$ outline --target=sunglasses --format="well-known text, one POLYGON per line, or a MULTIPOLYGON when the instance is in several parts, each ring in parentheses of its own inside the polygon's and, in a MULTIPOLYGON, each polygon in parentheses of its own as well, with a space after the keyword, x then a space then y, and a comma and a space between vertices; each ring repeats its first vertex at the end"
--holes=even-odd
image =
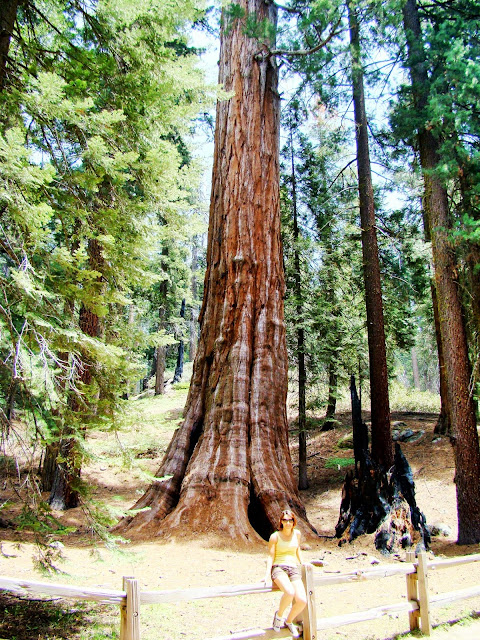
POLYGON ((293 522, 293 519, 282 518, 282 522, 293 522))

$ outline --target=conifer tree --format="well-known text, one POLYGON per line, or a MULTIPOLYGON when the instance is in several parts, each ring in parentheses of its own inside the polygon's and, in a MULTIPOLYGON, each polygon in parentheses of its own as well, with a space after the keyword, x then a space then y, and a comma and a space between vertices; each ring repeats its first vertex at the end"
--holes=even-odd
POLYGON ((412 94, 415 106, 419 113, 417 133, 420 157, 425 183, 425 213, 429 231, 431 236, 436 288, 439 310, 440 332, 445 361, 445 368, 448 396, 448 407, 453 432, 456 467, 456 479, 459 545, 478 542, 480 538, 480 456, 474 403, 470 389, 470 367, 467 338, 456 276, 456 261, 450 238, 451 220, 446 187, 438 170, 441 158, 441 131, 435 136, 428 124, 431 86, 422 36, 421 25, 416 0, 407 0, 403 8, 403 14, 408 50, 407 62, 412 80, 412 94))
POLYGON ((56 466, 50 462, 58 455, 57 471, 62 472, 68 488, 55 493, 55 506, 75 504, 65 497, 68 491, 78 494, 83 450, 82 439, 89 426, 106 424, 115 414, 127 380, 138 374, 140 353, 137 345, 129 349, 134 331, 119 333, 123 320, 117 309, 131 304, 131 292, 140 285, 148 289, 156 280, 150 261, 158 236, 157 213, 177 215, 187 203, 186 173, 178 147, 197 108, 199 96, 206 96, 200 72, 196 70, 194 52, 187 47, 183 25, 200 15, 194 2, 179 3, 174 16, 162 2, 155 3, 155 12, 129 1, 85 5, 74 0, 57 0, 51 3, 24 2, 17 9, 14 38, 10 43, 4 89, 1 93, 0 167, 0 206, 3 212, 1 247, 2 274, 1 283, 7 305, 0 314, 4 328, 1 347, 5 357, 1 380, 2 392, 35 419, 36 434, 47 448, 45 483, 51 483, 56 466))

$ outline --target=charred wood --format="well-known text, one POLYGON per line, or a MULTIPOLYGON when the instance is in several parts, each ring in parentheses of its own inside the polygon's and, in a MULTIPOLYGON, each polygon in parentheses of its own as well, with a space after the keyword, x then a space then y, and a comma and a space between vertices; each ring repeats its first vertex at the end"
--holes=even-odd
POLYGON ((353 376, 351 382, 352 415, 354 439, 355 469, 347 472, 342 492, 339 518, 335 530, 336 537, 340 539, 339 545, 349 542, 364 534, 375 534, 375 547, 385 553, 391 553, 399 549, 418 545, 423 549, 429 549, 431 538, 425 516, 416 504, 414 479, 410 466, 398 443, 395 443, 394 465, 388 470, 377 464, 371 457, 368 445, 368 433, 366 425, 362 422, 360 402, 356 390, 353 376))

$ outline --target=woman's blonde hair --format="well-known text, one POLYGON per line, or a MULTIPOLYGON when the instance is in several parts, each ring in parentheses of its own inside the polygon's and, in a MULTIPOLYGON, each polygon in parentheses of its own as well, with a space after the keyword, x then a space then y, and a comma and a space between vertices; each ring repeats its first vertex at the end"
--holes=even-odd
POLYGON ((293 527, 296 527, 297 523, 297 519, 294 513, 290 510, 285 510, 281 512, 279 523, 279 529, 282 530, 283 528, 283 523, 282 521, 285 516, 291 517, 293 521, 293 527))

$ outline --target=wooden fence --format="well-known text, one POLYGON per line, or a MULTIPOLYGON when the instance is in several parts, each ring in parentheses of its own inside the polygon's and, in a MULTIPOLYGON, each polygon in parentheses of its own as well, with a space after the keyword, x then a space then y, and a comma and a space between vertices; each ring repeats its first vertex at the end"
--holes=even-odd
MULTIPOLYGON (((440 606, 480 595, 480 586, 434 595, 429 595, 428 578, 432 571, 480 561, 480 554, 428 561, 425 553, 419 554, 416 560, 414 552, 407 552, 406 562, 399 565, 380 566, 364 570, 354 570, 348 573, 332 575, 315 575, 314 567, 310 564, 303 565, 302 572, 307 595, 307 606, 303 613, 303 640, 318 640, 318 631, 380 618, 385 615, 408 613, 410 631, 419 628, 426 636, 431 634, 430 608, 440 606), (316 588, 360 581, 385 578, 400 575, 406 576, 406 601, 384 605, 370 609, 333 617, 317 619, 315 599, 316 588)), ((138 580, 133 577, 123 577, 123 590, 90 588, 9 578, 0 576, 0 589, 23 595, 40 593, 65 598, 96 601, 102 603, 118 605, 120 609, 120 640, 140 640, 140 604, 171 603, 209 598, 230 597, 271 592, 272 588, 260 584, 240 585, 235 586, 194 588, 182 590, 156 591, 140 591, 138 580)), ((212 640, 269 640, 291 637, 287 628, 275 633, 272 629, 251 629, 212 640)))

